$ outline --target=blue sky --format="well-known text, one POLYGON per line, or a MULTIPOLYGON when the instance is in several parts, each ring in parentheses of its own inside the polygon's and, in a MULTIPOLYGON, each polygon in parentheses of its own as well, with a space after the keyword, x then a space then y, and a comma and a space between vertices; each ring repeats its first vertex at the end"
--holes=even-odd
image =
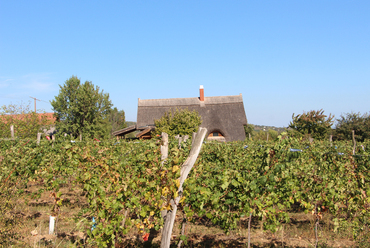
POLYGON ((60 85, 73 75, 78 76, 83 81, 91 81, 109 94, 114 106, 125 111, 127 120, 136 121, 138 98, 147 99, 186 97, 199 97, 199 85, 204 85, 205 96, 238 95, 242 92, 248 123, 283 127, 289 124, 293 113, 299 114, 304 111, 324 109, 326 114, 333 113, 338 119, 341 114, 352 112, 366 113, 370 111, 370 1, 327 1, 323 0, 297 1, 216 1, 172 1, 49 1, 0 1, 0 106, 23 102, 33 101, 30 96, 43 100, 37 102, 37 108, 51 113, 52 108, 49 102, 58 94, 60 85))

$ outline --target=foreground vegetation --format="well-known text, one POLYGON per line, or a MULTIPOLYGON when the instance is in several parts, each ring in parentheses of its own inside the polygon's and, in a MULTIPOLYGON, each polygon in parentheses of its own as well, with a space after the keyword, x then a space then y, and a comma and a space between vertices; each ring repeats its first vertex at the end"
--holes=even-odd
MULTIPOLYGON (((212 233, 223 232, 231 238, 237 235, 243 235, 242 243, 247 243, 246 237, 250 234, 254 245, 261 228, 271 236, 271 242, 281 236, 281 244, 294 246, 287 237, 293 237, 313 245, 326 244, 331 240, 340 239, 340 234, 345 233, 352 245, 360 246, 369 243, 369 209, 370 205, 369 162, 370 143, 357 144, 354 156, 352 144, 344 142, 330 144, 317 141, 310 143, 281 135, 276 141, 267 143, 254 142, 234 143, 205 143, 195 165, 184 186, 183 197, 179 204, 178 229, 174 242, 182 241, 182 245, 195 245, 198 238, 186 232, 181 232, 182 226, 193 229, 201 226, 202 231, 214 228, 212 233), (304 237, 299 229, 291 229, 292 225, 298 227, 301 219, 305 223, 304 228, 312 230, 309 237, 304 237)), ((37 207, 36 213, 30 212, 28 220, 37 218, 33 214, 44 211, 58 218, 59 234, 63 227, 76 234, 69 244, 80 246, 107 246, 129 244, 141 245, 153 244, 163 224, 161 211, 171 209, 170 200, 177 196, 178 180, 181 165, 188 155, 191 144, 190 140, 178 147, 178 142, 171 140, 168 159, 161 163, 160 140, 129 142, 66 142, 52 143, 45 141, 38 145, 32 140, 0 141, 0 202, 0 241, 3 246, 28 244, 34 246, 30 238, 20 231, 26 221, 19 217, 21 206, 37 207), (139 239, 130 239, 135 234, 139 234, 139 239)), ((66 237, 59 242, 49 243, 56 247, 66 237)), ((41 220, 34 230, 41 226, 41 220)), ((300 243, 300 247, 308 247, 300 243)))

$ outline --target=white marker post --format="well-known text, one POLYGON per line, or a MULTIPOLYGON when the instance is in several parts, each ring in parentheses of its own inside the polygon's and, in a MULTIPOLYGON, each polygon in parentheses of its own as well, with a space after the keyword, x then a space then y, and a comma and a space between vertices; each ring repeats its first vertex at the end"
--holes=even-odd
POLYGON ((50 215, 49 226, 49 234, 54 234, 55 221, 55 217, 50 215))

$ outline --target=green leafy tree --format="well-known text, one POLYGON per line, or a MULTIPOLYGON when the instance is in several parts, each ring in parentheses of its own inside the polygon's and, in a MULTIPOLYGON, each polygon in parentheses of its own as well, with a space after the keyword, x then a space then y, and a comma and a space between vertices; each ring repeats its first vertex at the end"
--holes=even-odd
POLYGON ((14 127, 14 133, 15 137, 22 138, 31 138, 36 139, 38 132, 42 132, 42 129, 48 129, 49 126, 52 125, 52 121, 44 114, 38 114, 31 110, 29 102, 28 105, 22 103, 19 105, 15 104, 3 105, 0 109, 0 137, 5 138, 11 138, 10 126, 13 125, 14 127))
POLYGON ((305 136, 311 136, 312 138, 321 139, 325 138, 330 131, 332 126, 334 122, 333 120, 334 116, 330 115, 328 116, 324 114, 324 110, 323 109, 315 111, 313 110, 306 113, 296 115, 293 113, 292 117, 292 121, 290 122, 289 127, 297 131, 301 134, 305 136))
POLYGON ((126 127, 127 127, 127 125, 125 119, 125 113, 123 110, 119 110, 115 107, 116 108, 113 108, 109 116, 109 120, 111 127, 111 133, 122 129, 126 127))
POLYGON ((254 131, 254 126, 253 124, 249 124, 245 126, 244 127, 245 133, 247 138, 249 138, 249 135, 251 135, 251 138, 253 136, 255 132, 254 131))
POLYGON ((367 113, 362 115, 359 113, 348 113, 344 115, 341 115, 339 119, 337 119, 337 124, 335 130, 335 136, 334 134, 335 139, 342 140, 352 140, 352 130, 356 131, 355 132, 355 136, 356 140, 362 142, 366 139, 370 139, 370 117, 367 113))
POLYGON ((197 111, 191 111, 187 109, 179 110, 177 108, 175 112, 170 111, 166 112, 160 119, 154 121, 156 127, 153 135, 160 134, 163 132, 167 133, 169 136, 182 135, 187 135, 191 136, 193 132, 197 132, 199 127, 202 122, 200 115, 197 111))
POLYGON ((109 115, 111 111, 112 104, 109 98, 109 94, 105 93, 88 81, 82 84, 78 78, 74 76, 67 80, 63 86, 60 85, 60 89, 59 93, 51 103, 54 111, 57 122, 56 125, 58 132, 71 134, 75 138, 81 135, 84 138, 104 138, 109 137, 110 131, 109 115))

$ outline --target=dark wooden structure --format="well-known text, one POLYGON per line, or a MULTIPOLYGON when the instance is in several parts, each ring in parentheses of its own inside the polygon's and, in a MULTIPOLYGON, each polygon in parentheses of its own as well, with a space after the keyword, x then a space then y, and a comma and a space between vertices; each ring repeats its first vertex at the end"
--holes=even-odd
POLYGON ((154 99, 146 100, 138 99, 138 109, 136 126, 132 126, 115 132, 114 135, 121 136, 133 131, 139 130, 141 132, 135 135, 139 138, 149 138, 151 132, 155 127, 154 120, 161 118, 166 111, 174 111, 177 109, 187 109, 191 111, 196 110, 200 115, 202 119, 201 127, 207 128, 207 139, 223 141, 232 141, 243 140, 246 138, 244 128, 247 124, 247 120, 244 108, 242 95, 209 97, 204 97, 203 89, 201 86, 200 93, 200 97, 186 98, 158 99, 154 99))

